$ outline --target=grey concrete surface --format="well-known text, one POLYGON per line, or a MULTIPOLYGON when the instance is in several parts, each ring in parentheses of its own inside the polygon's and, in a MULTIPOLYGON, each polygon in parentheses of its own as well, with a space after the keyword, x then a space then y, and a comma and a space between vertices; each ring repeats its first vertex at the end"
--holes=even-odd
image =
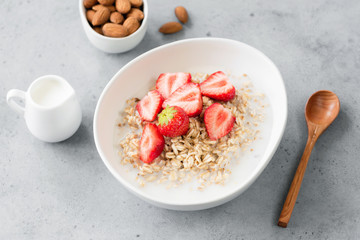
POLYGON ((79 19, 77 0, 54 1, 13 0, 1 0, 0 5, 0 112, 0 239, 353 239, 360 239, 360 161, 359 157, 360 125, 360 0, 336 1, 332 0, 274 1, 247 0, 201 1, 149 0, 149 28, 144 40, 137 48, 127 53, 111 55, 95 49, 86 38, 79 19), (277 64, 283 76, 288 92, 289 112, 287 126, 279 148, 268 166, 259 178, 244 194, 227 204, 208 210, 193 212, 178 212, 156 208, 142 201, 125 190, 107 170, 96 152, 92 132, 92 120, 97 99, 110 78, 126 63, 146 51, 163 44, 192 37, 223 37, 245 42, 261 50, 277 64), (23 119, 8 108, 5 101, 6 92, 12 88, 26 89, 33 80, 44 74, 57 74, 66 78, 77 91, 83 111, 83 122, 78 132, 69 140, 56 144, 47 144, 34 139, 27 130, 23 119), (341 111, 339 117, 322 137, 314 148, 291 221, 287 229, 276 227, 277 219, 306 140, 306 127, 303 111, 306 99, 318 89, 329 89, 337 93, 341 101, 341 111), (189 9, 190 21, 180 33, 164 36, 157 32, 160 24, 175 19, 173 8, 180 4, 189 9))

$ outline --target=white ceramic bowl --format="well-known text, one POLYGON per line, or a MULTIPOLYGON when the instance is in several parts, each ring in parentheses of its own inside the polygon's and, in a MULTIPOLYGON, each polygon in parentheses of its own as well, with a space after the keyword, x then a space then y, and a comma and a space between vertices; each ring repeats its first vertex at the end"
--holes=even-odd
POLYGON ((179 41, 161 46, 141 55, 124 66, 111 80, 107 85, 101 95, 97 105, 94 117, 94 136, 97 149, 102 159, 109 170, 121 184, 133 193, 148 202, 160 207, 177 210, 199 210, 216 206, 231 200, 239 195, 250 186, 265 168, 275 152, 282 137, 286 122, 287 114, 287 99, 283 80, 277 68, 269 58, 259 51, 248 45, 233 40, 214 38, 199 38, 179 41), (159 74, 163 72, 174 72, 181 71, 194 73, 198 72, 211 73, 219 70, 229 72, 237 76, 245 73, 250 77, 256 88, 266 94, 269 105, 263 128, 263 137, 254 143, 253 151, 246 154, 232 166, 229 181, 224 185, 215 185, 207 187, 204 191, 190 190, 188 186, 182 186, 172 189, 166 189, 167 186, 151 183, 142 188, 135 180, 136 171, 131 171, 125 166, 120 165, 119 158, 116 154, 114 140, 114 132, 116 121, 120 111, 124 109, 126 99, 133 97, 141 98, 147 93, 148 89, 154 85, 159 74))
POLYGON ((120 53, 128 51, 135 47, 141 42, 145 35, 147 29, 148 13, 148 5, 147 0, 143 0, 143 6, 144 18, 138 30, 132 34, 126 37, 122 38, 117 38, 107 37, 100 34, 94 31, 86 19, 85 8, 83 5, 83 0, 79 0, 79 4, 80 16, 83 27, 86 34, 90 42, 96 47, 101 50, 105 52, 112 53, 120 53))

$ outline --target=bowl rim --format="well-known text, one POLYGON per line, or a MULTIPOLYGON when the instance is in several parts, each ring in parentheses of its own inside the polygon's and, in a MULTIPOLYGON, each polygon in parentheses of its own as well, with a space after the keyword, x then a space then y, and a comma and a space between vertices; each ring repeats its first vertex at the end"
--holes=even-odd
POLYGON ((82 20, 84 28, 86 28, 91 31, 93 35, 98 37, 102 39, 105 39, 111 41, 119 41, 129 39, 136 36, 137 35, 145 28, 148 20, 148 5, 147 0, 143 0, 143 8, 144 18, 141 23, 139 28, 133 33, 125 37, 118 38, 112 37, 108 37, 104 35, 102 35, 95 31, 90 25, 86 17, 85 10, 86 12, 86 10, 83 4, 83 0, 79 0, 79 8, 80 16, 82 20))
MULTIPOLYGON (((223 38, 207 37, 205 38, 191 38, 177 41, 159 46, 144 53, 135 58, 126 64, 112 77, 103 90, 98 100, 94 114, 93 125, 93 131, 95 144, 98 152, 103 162, 114 177, 126 188, 136 195, 153 203, 159 206, 167 206, 166 209, 170 206, 179 207, 190 207, 208 205, 212 203, 218 203, 227 198, 230 200, 237 196, 246 190, 259 176, 267 166, 277 149, 283 136, 286 125, 288 113, 288 107, 286 89, 281 73, 277 67, 265 54, 253 47, 240 41, 223 38), (118 172, 114 169, 106 158, 101 148, 98 140, 97 127, 97 118, 100 106, 108 90, 113 83, 127 68, 156 51, 191 42, 200 42, 202 41, 211 42, 211 41, 235 44, 241 45, 254 51, 258 54, 273 67, 280 80, 280 88, 284 95, 284 105, 285 107, 283 116, 280 121, 281 130, 277 132, 273 147, 264 163, 256 167, 251 174, 250 177, 243 182, 238 184, 233 190, 225 195, 222 195, 213 199, 187 203, 175 202, 170 202, 157 199, 150 195, 139 190, 133 186, 126 180, 122 178, 118 172)), ((215 204, 215 206, 220 204, 215 204)))

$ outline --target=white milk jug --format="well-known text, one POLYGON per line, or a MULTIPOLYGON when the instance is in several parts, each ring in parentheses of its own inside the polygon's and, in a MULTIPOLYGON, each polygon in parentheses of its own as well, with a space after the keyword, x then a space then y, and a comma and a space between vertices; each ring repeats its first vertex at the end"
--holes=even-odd
POLYGON ((47 75, 37 79, 31 84, 26 92, 15 89, 10 90, 7 94, 7 103, 11 108, 24 116, 28 128, 33 135, 39 139, 46 142, 57 142, 65 140, 74 134, 80 125, 82 117, 81 109, 74 90, 66 80, 59 76, 51 75, 47 75), (23 100, 25 106, 24 107, 14 101, 17 98, 23 100))

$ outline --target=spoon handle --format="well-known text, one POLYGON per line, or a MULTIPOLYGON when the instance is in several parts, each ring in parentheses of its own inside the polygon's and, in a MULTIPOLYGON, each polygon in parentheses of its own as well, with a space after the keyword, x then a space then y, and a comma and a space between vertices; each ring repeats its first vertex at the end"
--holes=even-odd
POLYGON ((309 135, 305 149, 300 161, 291 185, 281 212, 278 223, 278 226, 286 228, 291 216, 301 185, 305 172, 308 161, 312 150, 314 146, 317 139, 314 135, 312 136, 309 135))

